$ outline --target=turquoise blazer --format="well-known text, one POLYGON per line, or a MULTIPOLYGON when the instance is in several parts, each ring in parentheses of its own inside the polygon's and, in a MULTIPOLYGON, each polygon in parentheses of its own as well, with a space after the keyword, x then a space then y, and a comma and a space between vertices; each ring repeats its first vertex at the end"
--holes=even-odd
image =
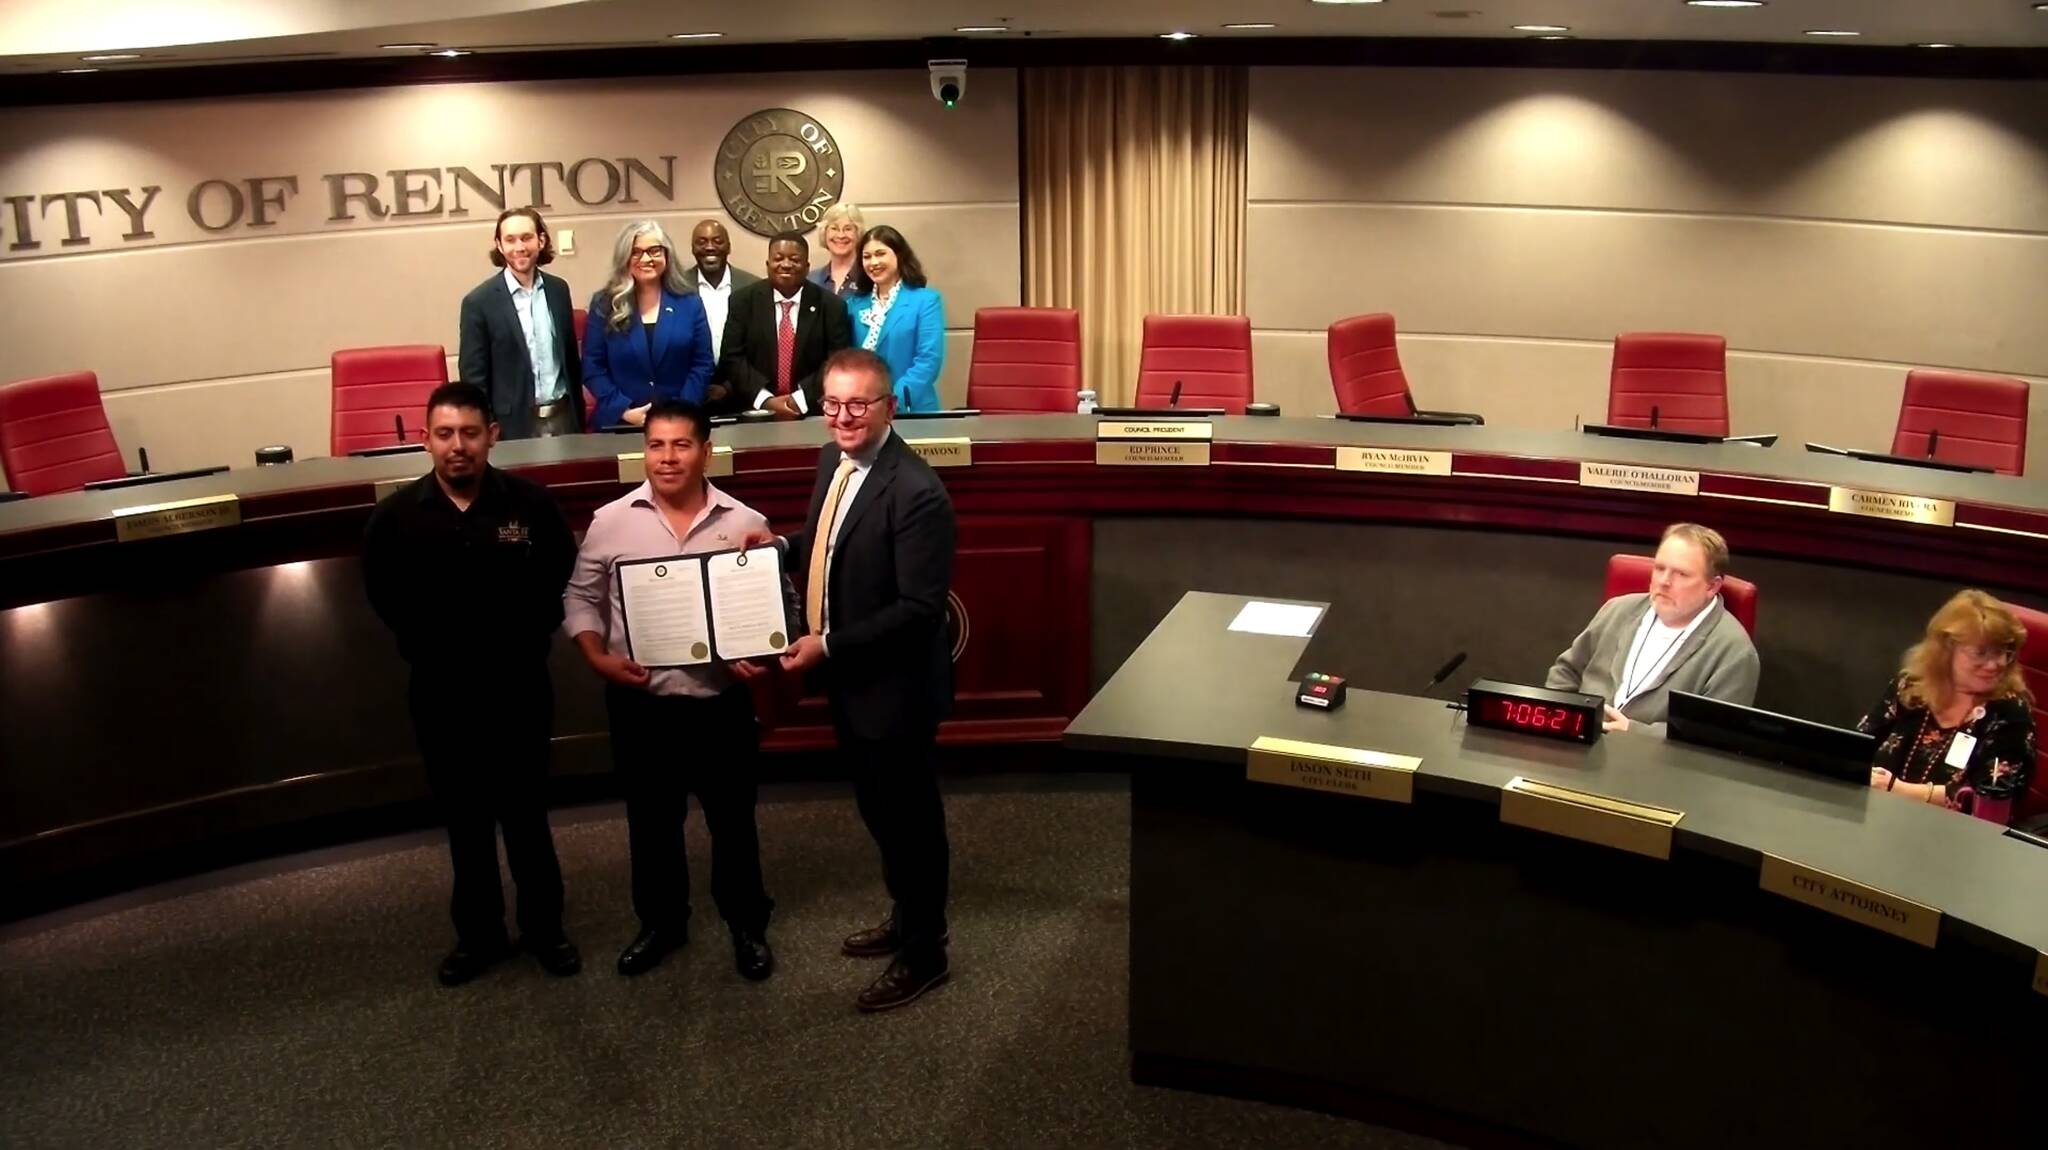
MULTIPOLYGON (((925 412, 941 410, 936 384, 944 363, 945 318, 942 296, 936 289, 912 287, 903 283, 885 318, 880 337, 874 349, 889 366, 900 411, 925 412)), ((875 303, 872 294, 856 294, 847 300, 852 326, 852 346, 863 347, 868 331, 865 316, 875 303)))

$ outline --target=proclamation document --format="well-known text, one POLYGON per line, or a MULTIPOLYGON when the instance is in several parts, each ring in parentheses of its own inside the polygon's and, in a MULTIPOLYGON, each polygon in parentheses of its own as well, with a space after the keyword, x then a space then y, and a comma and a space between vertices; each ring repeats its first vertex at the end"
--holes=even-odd
POLYGON ((630 657, 644 667, 658 668, 693 666, 710 663, 712 655, 703 561, 698 557, 676 556, 667 558, 618 562, 616 568, 630 657))
POLYGON ((705 558, 713 627, 713 646, 721 660, 733 660, 780 655, 792 641, 779 548, 769 545, 748 550, 717 553, 705 558))

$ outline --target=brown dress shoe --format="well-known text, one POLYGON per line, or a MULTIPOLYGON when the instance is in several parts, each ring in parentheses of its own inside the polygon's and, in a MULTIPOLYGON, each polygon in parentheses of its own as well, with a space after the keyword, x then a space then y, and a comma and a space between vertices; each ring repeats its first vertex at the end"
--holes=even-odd
MULTIPOLYGON (((893 913, 877 926, 858 931, 846 937, 842 943, 842 954, 851 957, 885 957, 896 953, 902 949, 902 939, 893 913)), ((950 931, 946 931, 939 939, 939 946, 947 946, 950 941, 950 931)))
POLYGON ((896 958, 885 972, 859 995, 856 1005, 860 1011, 872 1013, 891 1009, 909 1004, 928 990, 945 982, 949 977, 949 965, 941 951, 936 961, 916 965, 902 957, 896 958))

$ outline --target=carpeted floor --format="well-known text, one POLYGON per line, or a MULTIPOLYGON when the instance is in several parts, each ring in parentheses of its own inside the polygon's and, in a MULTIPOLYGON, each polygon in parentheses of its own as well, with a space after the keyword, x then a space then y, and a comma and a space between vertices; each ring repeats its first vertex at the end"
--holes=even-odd
POLYGON ((458 990, 440 989, 432 974, 447 944, 445 858, 438 835, 420 835, 254 867, 7 930, 0 942, 0 1146, 433 1147, 1433 1147, 1439 1144, 1306 1112, 1131 1085, 1124 1050, 1129 802, 1119 780, 1015 777, 952 788, 947 798, 955 861, 953 983, 893 1015, 858 1016, 852 997, 882 967, 837 955, 837 939, 885 909, 872 848, 842 787, 770 787, 759 811, 779 970, 765 985, 740 981, 708 895, 708 859, 698 817, 689 824, 697 901, 692 945, 637 981, 616 976, 612 961, 631 934, 623 819, 615 806, 558 814, 556 836, 568 886, 568 929, 586 957, 582 976, 555 981, 522 956, 458 990))

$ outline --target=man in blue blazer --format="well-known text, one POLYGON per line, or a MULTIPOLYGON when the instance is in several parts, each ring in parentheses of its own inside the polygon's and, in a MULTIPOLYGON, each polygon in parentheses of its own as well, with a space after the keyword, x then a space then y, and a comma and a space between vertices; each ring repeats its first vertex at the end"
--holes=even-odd
POLYGON ((497 220, 490 259, 501 270, 467 294, 460 305, 459 379, 483 389, 489 397, 503 439, 557 436, 578 433, 582 426, 581 372, 573 329, 573 307, 566 280, 539 270, 555 256, 545 221, 530 207, 505 210, 497 220))

